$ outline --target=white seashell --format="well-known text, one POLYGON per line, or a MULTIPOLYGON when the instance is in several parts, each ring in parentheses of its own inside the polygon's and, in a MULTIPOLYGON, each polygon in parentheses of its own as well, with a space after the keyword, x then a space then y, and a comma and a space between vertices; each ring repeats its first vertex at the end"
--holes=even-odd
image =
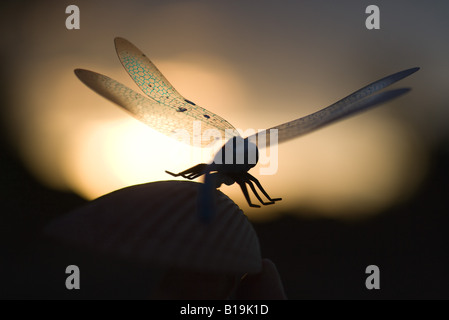
POLYGON ((53 221, 45 229, 46 234, 72 244, 85 246, 99 252, 135 260, 168 270, 179 269, 195 272, 216 273, 231 275, 241 275, 245 273, 259 273, 262 265, 259 243, 255 231, 243 213, 233 201, 218 190, 216 196, 216 214, 209 223, 202 222, 198 217, 196 208, 197 202, 198 183, 182 181, 162 181, 124 188, 101 197, 80 208, 53 221))

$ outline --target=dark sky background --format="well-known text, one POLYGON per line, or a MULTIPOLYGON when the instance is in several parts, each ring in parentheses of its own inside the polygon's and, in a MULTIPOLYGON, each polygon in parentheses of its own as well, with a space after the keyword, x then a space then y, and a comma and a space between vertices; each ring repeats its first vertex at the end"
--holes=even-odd
MULTIPOLYGON (((196 30, 200 36, 180 39, 157 51, 160 56, 174 51, 178 46, 189 49, 202 44, 214 55, 230 43, 238 43, 239 51, 233 53, 235 59, 251 59, 245 53, 265 40, 268 47, 285 46, 285 51, 274 51, 272 58, 290 61, 279 66, 282 72, 287 72, 297 46, 290 40, 298 29, 309 36, 304 40, 309 47, 315 43, 324 65, 304 70, 327 68, 330 73, 336 73, 336 61, 347 53, 347 45, 371 52, 378 60, 364 70, 372 73, 383 62, 395 71, 416 62, 424 69, 421 79, 410 83, 416 90, 416 102, 407 114, 402 107, 397 114, 404 117, 425 145, 427 164, 426 174, 412 193, 375 214, 352 220, 329 217, 308 206, 299 206, 276 213, 277 219, 252 222, 259 239, 262 257, 270 258, 277 266, 289 299, 449 299, 449 232, 449 133, 447 129, 447 89, 448 73, 447 54, 448 46, 445 37, 447 24, 442 17, 447 17, 449 8, 444 1, 431 1, 425 6, 413 0, 394 5, 396 15, 401 11, 405 17, 394 23, 386 9, 382 33, 375 40, 386 42, 384 47, 369 47, 368 41, 357 44, 358 36, 363 37, 365 30, 354 31, 351 44, 342 42, 342 34, 351 30, 348 24, 334 25, 328 18, 334 13, 350 16, 365 5, 359 2, 345 1, 338 7, 334 2, 318 1, 313 5, 308 1, 299 1, 298 7, 288 3, 290 10, 284 11, 263 0, 257 7, 245 0, 242 5, 208 6, 201 1, 191 1, 194 8, 204 8, 205 12, 219 12, 220 8, 227 8, 217 18, 229 17, 229 12, 241 11, 234 22, 238 25, 248 24, 242 35, 235 36, 231 27, 220 34, 222 43, 209 34, 198 29, 208 22, 214 24, 214 16, 207 16, 201 23, 190 25, 188 30, 196 30), (372 263, 380 268, 380 290, 367 290, 365 286, 365 268, 372 263), (316 13, 304 22, 290 11, 294 8, 316 13), (416 23, 406 26, 400 23, 410 19, 416 23), (250 28, 265 22, 264 29, 250 28), (324 49, 336 48, 334 53, 320 51, 324 49), (268 16, 278 23, 271 26, 268 16), (388 49, 391 54, 380 54, 388 49), (399 42, 398 48, 390 44, 399 42)), ((37 49, 29 55, 44 56, 52 51, 74 51, 73 47, 58 46, 55 34, 41 35, 30 29, 29 23, 48 24, 43 18, 36 18, 29 7, 26 16, 35 20, 25 22, 18 18, 21 9, 32 5, 26 2, 13 5, 2 4, 2 32, 5 36, 0 55, 0 100, 2 111, 0 147, 0 189, 2 208, 0 218, 0 299, 148 298, 153 277, 145 265, 67 245, 41 235, 43 227, 56 218, 88 202, 72 192, 50 187, 31 170, 18 145, 20 128, 5 111, 17 106, 17 79, 12 81, 11 68, 24 58, 17 40, 29 37, 37 49), (76 263, 82 270, 82 290, 74 292, 65 289, 65 266, 76 263), (39 37, 47 38, 55 47, 43 49, 37 45, 39 37), (23 22, 22 27, 15 25, 9 31, 5 26, 15 20, 23 22)), ((143 20, 145 4, 137 1, 132 10, 111 15, 135 20, 135 11, 140 11, 143 20)), ((345 71, 351 61, 356 69, 364 64, 355 53, 339 66, 345 71)), ((41 2, 52 17, 62 6, 55 8, 48 2, 41 2)), ((72 38, 78 46, 86 36, 85 32, 72 38)), ((191 22, 195 15, 177 21, 182 25, 191 22)), ((252 62, 262 67, 263 59, 257 55, 252 62)), ((110 39, 119 32, 115 29, 107 31, 110 39)), ((145 27, 145 22, 136 23, 129 28, 145 27)), ((101 19, 97 18, 98 34, 102 32, 101 19)), ((379 7, 387 9, 387 2, 379 1, 379 7)), ((171 20, 160 14, 159 21, 171 20)), ((286 89, 287 98, 295 95, 286 89)), ((154 39, 164 39, 164 32, 154 39)), ((117 10, 125 6, 118 1, 117 10)), ((98 49, 92 41, 88 47, 98 49)), ((314 53, 308 53, 304 59, 311 58, 314 53)), ((114 23, 107 19, 107 27, 114 23)), ((98 7, 107 4, 98 1, 98 7)), ((96 20, 86 16, 86 21, 96 20)), ((116 63, 111 54, 108 58, 116 63)))

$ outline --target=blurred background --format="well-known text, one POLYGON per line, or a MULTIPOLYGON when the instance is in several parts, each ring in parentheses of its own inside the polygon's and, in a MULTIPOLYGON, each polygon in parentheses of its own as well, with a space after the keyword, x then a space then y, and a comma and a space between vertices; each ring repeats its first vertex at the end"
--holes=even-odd
POLYGON ((240 129, 263 129, 307 115, 386 75, 415 66, 422 67, 419 72, 401 81, 394 87, 413 87, 407 95, 370 111, 279 146, 278 172, 270 176, 260 175, 258 166, 252 171, 272 197, 282 197, 284 201, 262 209, 249 209, 238 186, 220 188, 241 207, 253 223, 260 240, 262 255, 273 260, 278 267, 288 296, 293 299, 310 298, 449 298, 448 258, 449 194, 449 114, 447 86, 449 81, 448 2, 442 1, 375 1, 380 10, 380 30, 367 30, 365 26, 367 1, 238 1, 78 1, 74 2, 28 1, 2 2, 0 24, 2 37, 0 56, 1 148, 1 198, 2 276, 1 296, 5 298, 145 297, 145 268, 80 252, 61 253, 40 237, 41 228, 51 220, 93 199, 120 188, 141 183, 171 179, 163 170, 177 172, 209 159, 210 151, 193 149, 160 134, 142 124, 83 85, 72 72, 76 68, 86 68, 109 76, 138 91, 116 57, 113 40, 116 36, 125 37, 146 53, 178 91, 188 99, 221 116, 240 129), (67 260, 78 260, 85 262, 92 281, 89 289, 75 293, 60 288, 67 260), (365 288, 365 267, 372 263, 381 269, 381 290, 369 291, 365 288), (80 8, 80 30, 67 30, 65 8, 72 3, 80 8), (112 285, 109 280, 112 275, 118 280, 112 285))

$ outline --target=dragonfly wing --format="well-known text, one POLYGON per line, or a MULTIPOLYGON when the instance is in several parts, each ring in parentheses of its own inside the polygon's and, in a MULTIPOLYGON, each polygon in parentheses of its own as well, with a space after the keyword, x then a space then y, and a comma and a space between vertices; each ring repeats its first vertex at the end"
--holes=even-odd
MULTIPOLYGON (((269 129, 264 132, 256 134, 247 139, 254 139, 256 135, 258 140, 262 139, 268 144, 270 137, 270 130, 277 129, 278 139, 278 143, 285 142, 318 129, 331 123, 349 116, 363 111, 398 97, 410 91, 410 88, 402 88, 379 93, 372 96, 369 96, 361 100, 338 109, 328 109, 326 108, 309 115, 283 124, 269 129)), ((266 146, 263 144, 258 146, 259 148, 266 146)))
POLYGON ((300 136, 320 128, 333 122, 388 101, 408 92, 411 89, 398 89, 380 93, 374 95, 372 94, 406 77, 419 70, 419 68, 412 68, 391 75, 374 82, 360 89, 346 97, 338 101, 330 106, 309 115, 268 129, 264 132, 260 132, 247 138, 255 142, 255 138, 269 138, 270 134, 270 130, 275 129, 278 135, 278 143, 284 142, 300 136))
POLYGON ((134 81, 147 96, 160 103, 172 109, 181 114, 186 115, 199 121, 209 128, 213 128, 217 129, 223 133, 223 138, 225 138, 224 133, 226 129, 233 132, 233 136, 239 135, 234 127, 224 119, 217 115, 197 105, 191 101, 186 99, 177 92, 174 88, 147 56, 131 43, 125 39, 121 38, 115 38, 115 45, 117 54, 123 66, 134 81))
POLYGON ((169 103, 172 99, 185 100, 175 89, 163 75, 154 64, 150 61, 148 57, 135 46, 124 38, 114 38, 115 46, 117 54, 123 66, 131 77, 145 94, 157 101, 164 104, 169 103))
MULTIPOLYGON (((200 142, 202 147, 206 146, 212 142, 211 140, 203 139, 205 130, 212 129, 217 129, 224 138, 225 132, 208 123, 201 123, 201 127, 195 124, 196 119, 182 112, 178 112, 175 108, 171 108, 158 102, 147 98, 124 85, 108 77, 98 73, 82 69, 76 69, 75 73, 80 80, 90 88, 105 98, 113 102, 127 110, 136 118, 154 129, 168 136, 174 136, 182 130, 186 130, 184 132, 189 134, 189 141, 182 139, 182 141, 187 142, 192 145, 198 145, 200 142)), ((180 135, 177 135, 179 141, 180 135)))

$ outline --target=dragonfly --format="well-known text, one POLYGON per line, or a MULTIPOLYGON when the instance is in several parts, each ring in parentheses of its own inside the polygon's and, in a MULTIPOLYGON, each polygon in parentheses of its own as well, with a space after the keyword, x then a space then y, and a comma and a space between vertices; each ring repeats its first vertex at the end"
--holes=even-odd
POLYGON ((201 218, 208 219, 214 209, 213 190, 224 184, 229 185, 236 183, 240 186, 249 207, 261 207, 252 202, 248 191, 247 184, 261 205, 270 205, 283 199, 270 197, 258 180, 248 172, 258 162, 258 148, 266 146, 265 141, 275 133, 279 144, 311 132, 334 122, 394 99, 410 91, 410 88, 402 88, 385 91, 381 90, 418 71, 419 67, 407 69, 387 76, 369 84, 327 107, 311 114, 256 133, 245 138, 241 137, 238 131, 226 120, 210 111, 183 97, 169 82, 159 70, 142 51, 125 38, 114 38, 116 52, 123 67, 146 96, 140 94, 119 82, 102 74, 84 69, 75 69, 75 74, 83 83, 102 96, 128 111, 137 119, 156 130, 171 137, 178 129, 188 133, 193 137, 188 142, 193 145, 199 139, 202 147, 210 142, 201 140, 202 134, 208 130, 215 130, 225 137, 225 143, 215 156, 211 163, 201 163, 178 173, 166 171, 169 175, 191 180, 204 176, 204 182, 199 193, 199 209, 201 218), (201 124, 201 130, 194 130, 196 122, 201 124), (266 200, 262 199, 256 188, 265 196, 266 200))

